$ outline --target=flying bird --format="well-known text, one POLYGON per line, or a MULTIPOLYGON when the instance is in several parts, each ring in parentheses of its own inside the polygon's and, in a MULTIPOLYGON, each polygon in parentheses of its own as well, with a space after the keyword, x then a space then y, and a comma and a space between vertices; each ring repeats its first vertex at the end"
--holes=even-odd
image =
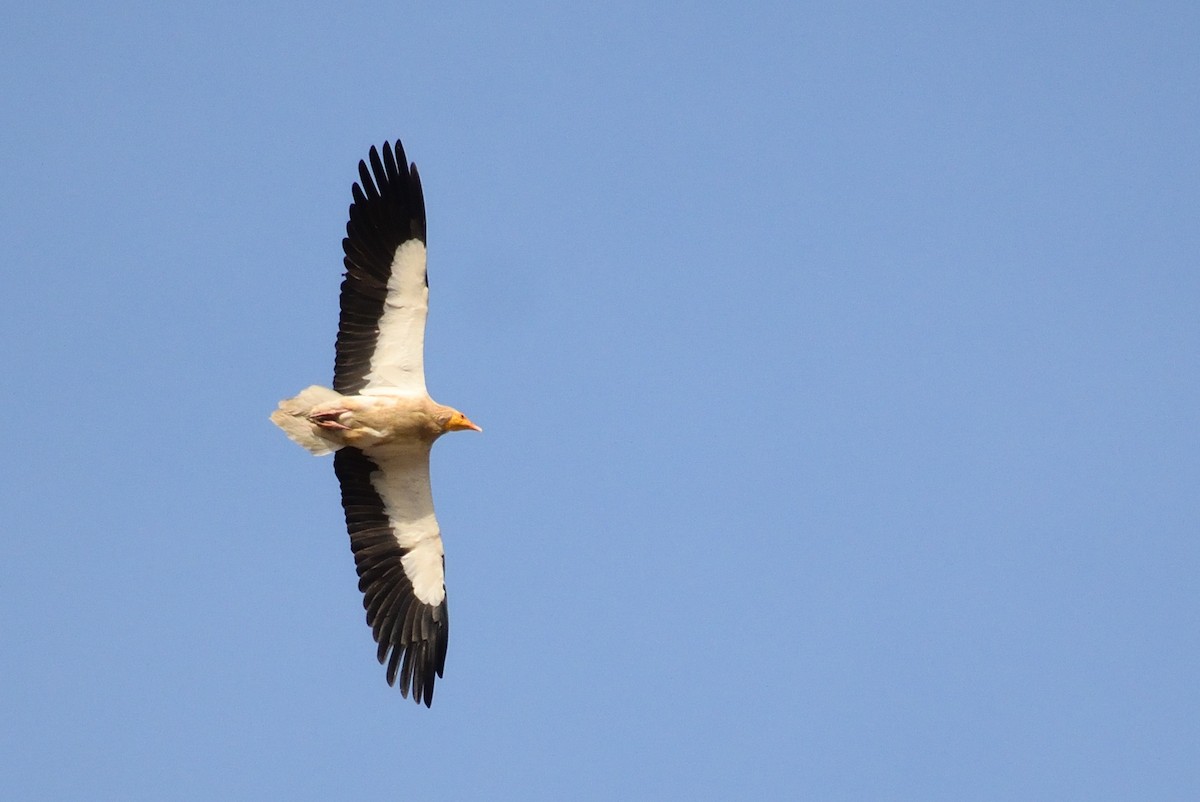
POLYGON ((433 441, 448 431, 481 429, 459 411, 431 400, 424 379, 423 346, 429 296, 426 269, 426 215, 420 179, 415 164, 408 163, 400 141, 369 150, 369 164, 359 161, 359 181, 353 185, 346 237, 343 242, 345 274, 340 293, 340 315, 332 389, 314 385, 281 402, 271 418, 291 439, 317 456, 332 453, 366 614, 389 685, 398 683, 402 695, 430 707, 436 678, 443 676, 449 624, 444 577, 443 545, 431 498, 429 460, 433 441))

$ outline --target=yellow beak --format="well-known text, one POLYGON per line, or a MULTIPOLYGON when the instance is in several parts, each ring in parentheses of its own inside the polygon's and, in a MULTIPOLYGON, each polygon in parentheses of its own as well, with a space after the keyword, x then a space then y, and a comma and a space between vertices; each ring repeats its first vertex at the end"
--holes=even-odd
POLYGON ((467 418, 460 412, 455 411, 451 416, 446 426, 446 431, 459 430, 472 430, 482 432, 481 428, 467 418))

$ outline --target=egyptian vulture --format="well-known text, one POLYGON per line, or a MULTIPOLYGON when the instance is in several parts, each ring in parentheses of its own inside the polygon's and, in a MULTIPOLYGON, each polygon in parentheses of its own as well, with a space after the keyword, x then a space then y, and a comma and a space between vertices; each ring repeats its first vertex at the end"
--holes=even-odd
POLYGON ((431 706, 436 677, 442 677, 448 642, 448 616, 444 578, 443 546, 431 499, 429 461, 432 443, 448 430, 481 430, 458 410, 434 402, 427 393, 423 367, 423 343, 427 312, 426 218, 420 178, 398 142, 369 150, 370 167, 359 161, 360 182, 353 185, 346 237, 343 241, 345 275, 340 294, 340 315, 332 389, 313 385, 281 403, 270 418, 293 440, 317 456, 332 452, 366 614, 389 685, 399 682, 400 693, 431 706))

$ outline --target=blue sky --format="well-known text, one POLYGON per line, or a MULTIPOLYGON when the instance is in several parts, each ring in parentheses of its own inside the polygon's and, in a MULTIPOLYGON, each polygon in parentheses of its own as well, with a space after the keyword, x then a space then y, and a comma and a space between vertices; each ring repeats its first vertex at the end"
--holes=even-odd
POLYGON ((0 231, 9 278, 1 324, 7 446, 0 507, 0 755, 0 796, 16 799, 1195 799, 1200 793, 1200 501, 1200 149, 1200 15, 1193 4, 741 4, 610 4, 452 4, 436 12, 386 4, 39 4, 7 13, 0 41, 4 135, 0 231), (356 164, 371 145, 400 137, 421 169, 428 203, 431 299, 426 366, 431 392, 485 427, 438 443, 433 468, 453 624, 447 668, 430 711, 386 687, 364 619, 331 465, 299 450, 266 420, 278 399, 331 376, 343 229, 356 164))

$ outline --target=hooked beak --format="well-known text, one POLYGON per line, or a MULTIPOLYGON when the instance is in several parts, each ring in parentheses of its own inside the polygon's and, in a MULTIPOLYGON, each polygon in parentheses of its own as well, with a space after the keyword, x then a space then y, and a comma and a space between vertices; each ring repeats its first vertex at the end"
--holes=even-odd
POLYGON ((482 432, 481 428, 467 418, 460 412, 455 411, 451 416, 446 426, 446 431, 461 430, 472 430, 482 432))

